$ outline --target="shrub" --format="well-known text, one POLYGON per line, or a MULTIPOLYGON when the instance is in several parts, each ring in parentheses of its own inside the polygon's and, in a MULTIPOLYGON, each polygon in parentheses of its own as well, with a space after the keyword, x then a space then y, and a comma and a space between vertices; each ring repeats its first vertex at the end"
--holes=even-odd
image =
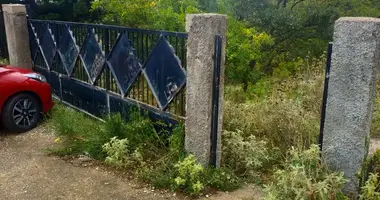
POLYGON ((162 136, 157 133, 154 127, 154 123, 148 118, 146 114, 142 114, 137 110, 131 110, 129 113, 129 119, 127 123, 124 120, 120 114, 114 114, 109 117, 104 125, 103 131, 107 138, 117 137, 121 139, 127 138, 129 140, 129 144, 131 151, 133 151, 138 148, 143 149, 145 153, 149 154, 149 151, 153 151, 152 153, 156 154, 156 146, 159 147, 163 144, 162 140, 162 136))
POLYGON ((113 137, 115 138, 111 138, 110 142, 107 143, 102 146, 103 150, 107 153, 107 156, 105 160, 105 163, 117 168, 123 168, 128 167, 132 168, 143 167, 145 164, 144 160, 139 148, 138 148, 133 151, 131 151, 130 145, 128 139, 117 139, 117 137, 113 137))
POLYGON ((379 175, 380 171, 380 150, 378 150, 372 155, 368 156, 363 164, 363 168, 359 178, 361 179, 361 185, 360 200, 369 199, 380 199, 380 179, 379 175))
POLYGON ((157 158, 151 161, 148 166, 141 168, 138 172, 138 176, 142 179, 146 181, 151 183, 154 187, 159 188, 169 188, 172 190, 178 189, 174 184, 174 178, 176 178, 176 171, 174 165, 178 162, 186 157, 184 150, 184 127, 181 123, 173 129, 173 131, 168 140, 168 146, 164 146, 165 151, 155 156, 157 158))
POLYGON ((267 48, 273 45, 274 39, 269 35, 265 33, 259 31, 253 28, 249 27, 247 23, 237 20, 232 17, 228 18, 229 23, 227 35, 228 44, 226 48, 226 62, 228 66, 226 72, 226 78, 228 83, 234 83, 243 84, 244 91, 249 83, 254 83, 261 78, 262 74, 262 70, 258 69, 263 66, 261 64, 266 62, 265 57, 262 52, 262 49, 266 47, 267 48), (252 61, 255 61, 256 65, 252 65, 252 61))
POLYGON ((126 127, 125 122, 121 115, 119 114, 114 114, 106 118, 105 119, 105 123, 102 131, 110 138, 114 137, 123 138, 127 138, 128 134, 125 129, 126 127))
MULTIPOLYGON (((172 134, 168 137, 166 133, 159 133, 155 130, 154 126, 156 122, 153 122, 139 112, 130 112, 129 120, 126 124, 120 114, 113 115, 106 119, 105 124, 87 117, 83 114, 58 104, 54 109, 51 121, 56 133, 63 142, 63 147, 56 149, 51 149, 51 152, 60 155, 75 155, 87 154, 96 159, 104 161, 108 165, 122 170, 129 169, 141 179, 150 183, 156 187, 184 191, 193 195, 198 195, 205 189, 210 187, 228 191, 235 189, 240 186, 241 182, 240 178, 235 175, 233 170, 226 168, 219 169, 209 168, 205 168, 197 162, 193 155, 186 155, 184 148, 184 125, 180 124, 173 128, 172 134)), ((244 144, 242 148, 248 148, 248 144, 244 144)), ((250 157, 243 162, 249 162, 250 157)), ((163 126, 159 122, 158 125, 163 126)))
POLYGON ((226 130, 235 130, 240 129, 246 134, 251 134, 260 138, 267 138, 269 143, 279 148, 282 152, 286 152, 290 146, 295 146, 298 148, 306 148, 311 144, 316 143, 319 132, 319 118, 304 110, 300 104, 288 99, 279 100, 275 99, 270 99, 260 102, 250 102, 243 104, 237 105, 231 102, 225 102, 225 111, 224 126, 226 130))
POLYGON ((322 100, 323 88, 323 79, 324 59, 319 59, 310 64, 306 63, 307 67, 296 76, 285 78, 271 77, 263 79, 249 88, 247 93, 243 94, 242 89, 236 89, 236 85, 227 87, 225 96, 226 96, 223 126, 225 130, 230 131, 240 130, 246 134, 253 135, 259 138, 266 138, 269 144, 279 148, 281 152, 285 152, 292 146, 301 149, 307 149, 310 144, 316 143, 319 134, 320 112, 322 100))
POLYGON ((303 151, 299 151, 293 148, 290 151, 282 170, 277 170, 273 176, 275 182, 266 186, 265 190, 266 194, 264 199, 270 200, 307 199, 313 199, 317 200, 330 199, 348 199, 341 193, 341 188, 346 181, 343 177, 343 173, 339 173, 330 171, 325 164, 321 162, 319 147, 316 145, 311 145, 310 149, 303 151))
POLYGON ((120 140, 115 137, 110 139, 112 140, 102 146, 103 150, 107 153, 108 156, 106 157, 105 162, 106 163, 113 166, 118 168, 122 168, 126 166, 129 161, 129 155, 130 153, 128 147, 129 147, 129 143, 128 139, 122 139, 120 140))
POLYGON ((236 173, 245 176, 253 177, 257 176, 257 172, 270 160, 269 152, 266 141, 262 140, 258 140, 253 134, 245 138, 243 132, 239 130, 235 132, 229 131, 224 131, 223 136, 223 146, 222 144, 223 152, 222 150, 223 163, 225 166, 231 169, 236 173))
POLYGON ((97 10, 101 10, 103 14, 101 21, 106 24, 114 24, 136 28, 155 29, 173 31, 183 31, 185 22, 185 14, 196 12, 200 12, 196 7, 197 2, 194 0, 179 1, 165 0, 126 0, 122 1, 110 0, 97 0, 92 2, 91 7, 93 11, 97 10))
POLYGON ((361 193, 359 199, 360 200, 376 200, 380 199, 380 194, 379 190, 380 186, 379 180, 379 176, 376 172, 376 174, 372 174, 372 172, 369 177, 364 186, 361 187, 361 193))
POLYGON ((183 189, 191 194, 200 194, 203 190, 205 186, 202 180, 202 173, 203 175, 205 169, 199 164, 198 165, 195 158, 193 155, 189 155, 182 161, 180 161, 174 166, 176 171, 176 176, 174 180, 175 185, 178 189, 179 188, 183 189))
POLYGON ((4 65, 9 64, 9 61, 6 59, 0 58, 0 64, 6 64, 4 65))
POLYGON ((183 124, 179 124, 174 128, 172 133, 170 137, 169 138, 169 148, 170 156, 172 160, 177 161, 185 157, 184 146, 185 139, 184 134, 184 126, 183 124))
POLYGON ((224 191, 230 191, 234 190, 238 188, 242 185, 242 180, 236 175, 235 175, 234 171, 229 169, 225 167, 221 168, 207 168, 205 174, 205 180, 204 182, 209 186, 216 189, 224 191))

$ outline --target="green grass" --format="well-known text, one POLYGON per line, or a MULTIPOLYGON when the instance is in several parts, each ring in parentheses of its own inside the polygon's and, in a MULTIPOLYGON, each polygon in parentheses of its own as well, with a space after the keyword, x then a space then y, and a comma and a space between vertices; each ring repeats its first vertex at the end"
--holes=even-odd
POLYGON ((106 164, 121 170, 127 170, 142 180, 149 183, 158 188, 165 188, 178 191, 182 191, 193 195, 197 195, 205 189, 210 188, 215 188, 221 190, 232 190, 238 188, 241 184, 240 178, 233 173, 233 171, 225 168, 220 169, 206 168, 202 168, 199 172, 199 166, 195 160, 189 161, 189 156, 184 150, 184 129, 183 125, 175 126, 170 136, 165 132, 157 132, 154 128, 154 123, 158 123, 164 125, 160 122, 153 122, 148 118, 137 111, 131 111, 130 116, 130 120, 126 123, 119 114, 106 117, 104 123, 92 118, 88 117, 84 114, 59 104, 57 104, 53 110, 47 124, 54 129, 55 133, 62 143, 59 148, 49 149, 49 153, 58 156, 72 156, 87 155, 98 160, 102 161, 106 164), (186 182, 179 184, 175 181, 183 178, 186 182), (176 166, 183 165, 181 170, 176 166), (198 174, 194 180, 194 173, 198 174))
POLYGON ((76 156, 85 154, 97 159, 102 159, 106 156, 101 150, 102 145, 110 139, 104 134, 102 122, 89 118, 84 114, 63 106, 64 105, 58 104, 53 108, 50 118, 49 123, 54 129, 57 135, 63 143, 63 147, 55 149, 50 149, 51 153, 53 153, 62 156, 68 155, 72 155, 76 156))
POLYGON ((8 64, 9 64, 9 63, 8 59, 0 58, 0 64, 6 64, 4 65, 8 64))
POLYGON ((232 131, 241 130, 246 136, 253 135, 259 138, 267 139, 269 143, 275 147, 280 148, 281 152, 285 152, 292 146, 302 149, 307 149, 309 145, 317 142, 319 131, 320 110, 322 101, 324 75, 323 74, 324 60, 320 60, 313 64, 312 70, 309 70, 295 76, 284 78, 269 77, 254 85, 253 85, 245 95, 240 86, 227 86, 225 97, 226 97, 223 126, 225 130, 232 131))
MULTIPOLYGON (((119 153, 122 157, 121 162, 114 162, 124 170, 130 170, 134 175, 158 188, 166 188, 193 194, 198 193, 200 188, 206 189, 211 188, 222 190, 234 190, 246 182, 270 184, 280 184, 274 172, 282 172, 282 180, 289 181, 285 184, 272 187, 274 194, 298 179, 287 179, 300 171, 287 169, 290 165, 287 160, 289 151, 302 154, 310 150, 310 146, 318 142, 321 105, 324 79, 324 67, 325 59, 315 61, 304 70, 293 76, 283 77, 272 76, 263 79, 255 85, 251 85, 244 94, 240 85, 227 85, 225 92, 224 119, 223 123, 224 133, 222 137, 224 148, 223 147, 222 169, 204 168, 197 172, 197 163, 187 159, 189 155, 184 151, 184 126, 176 127, 170 137, 155 130, 152 121, 137 112, 131 112, 131 120, 126 124, 119 114, 106 118, 104 123, 88 117, 83 114, 58 104, 54 109, 48 122, 54 129, 63 144, 61 148, 51 149, 50 152, 59 156, 70 155, 76 156, 86 154, 98 160, 105 161, 107 157, 118 160, 119 153), (121 148, 115 147, 115 151, 105 152, 103 147, 114 137, 128 140, 128 145, 121 148), (186 173, 181 173, 176 165, 185 164, 186 173), (178 180, 186 180, 178 185, 178 180), (191 173, 199 174, 192 178, 191 173)), ((375 136, 380 133, 380 101, 378 97, 375 105, 375 109, 371 132, 375 136)), ((299 181, 304 177, 316 180, 312 175, 301 174, 299 181)), ((327 178, 335 178, 329 176, 329 172, 323 168, 327 178)), ((305 188, 295 188, 299 191, 308 192, 305 188)), ((335 187, 330 191, 339 193, 339 189, 335 187)), ((313 185, 325 179, 320 177, 313 185)))

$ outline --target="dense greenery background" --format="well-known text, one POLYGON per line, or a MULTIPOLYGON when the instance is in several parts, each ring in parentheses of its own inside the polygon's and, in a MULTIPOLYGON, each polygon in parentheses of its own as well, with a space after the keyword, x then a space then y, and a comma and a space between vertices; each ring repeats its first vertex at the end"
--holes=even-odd
MULTIPOLYGON (((44 0, 34 3, 29 0, 24 0, 30 5, 33 18, 114 24, 131 27, 177 31, 184 31, 185 15, 189 13, 210 12, 222 13, 229 15, 229 25, 227 55, 227 79, 229 83, 242 84, 244 91, 248 89, 259 80, 269 75, 281 77, 287 77, 293 75, 302 69, 309 60, 323 55, 327 48, 327 44, 332 38, 333 25, 335 20, 343 16, 365 16, 376 17, 380 16, 380 0, 44 0)), ((0 3, 11 2, 8 0, 0 0, 0 3)))
MULTIPOLYGON (((185 17, 187 13, 215 12, 228 15, 227 62, 222 143, 222 169, 204 169, 196 163, 192 156, 186 157, 183 147, 183 128, 177 129, 177 133, 160 143, 150 121, 137 117, 135 121, 125 124, 120 116, 111 118, 103 125, 67 108, 56 106, 51 120, 56 133, 66 146, 54 152, 59 155, 68 155, 88 153, 95 158, 117 167, 135 167, 137 176, 157 187, 183 191, 193 194, 198 194, 208 187, 223 190, 228 190, 239 187, 243 183, 265 183, 264 199, 272 200, 303 199, 321 200, 326 199, 348 200, 341 192, 342 185, 345 181, 342 173, 332 171, 321 163, 318 142, 321 104, 323 87, 327 45, 332 39, 334 20, 344 16, 357 16, 380 17, 380 0, 93 0, 43 0, 37 3, 29 2, 32 18, 111 24, 140 28, 176 31, 184 31, 185 17), (117 141, 113 136, 120 136, 117 141)), ((361 190, 360 200, 380 199, 379 164, 375 164, 374 173, 361 190)), ((377 97, 371 131, 372 136, 380 137, 380 98, 377 97)), ((380 153, 373 159, 380 164, 380 153)), ((0 4, 10 1, 0 0, 0 4)))

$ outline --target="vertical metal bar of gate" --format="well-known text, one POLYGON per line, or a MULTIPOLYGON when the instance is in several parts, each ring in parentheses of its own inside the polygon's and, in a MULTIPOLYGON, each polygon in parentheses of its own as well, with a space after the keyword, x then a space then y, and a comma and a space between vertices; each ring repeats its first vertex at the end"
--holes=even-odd
POLYGON ((219 106, 220 84, 221 65, 222 47, 222 38, 220 35, 216 35, 215 39, 214 60, 214 70, 213 81, 212 112, 211 133, 211 141, 210 160, 210 164, 215 167, 217 163, 217 156, 218 132, 219 110, 219 106))
POLYGON ((322 152, 323 140, 323 132, 325 121, 326 107, 328 91, 331 64, 332 52, 333 43, 330 42, 328 46, 328 51, 326 64, 325 75, 325 79, 323 97, 322 108, 321 112, 320 129, 319 141, 320 149, 322 152))
POLYGON ((5 28, 4 23, 4 18, 2 10, 2 6, 0 4, 0 58, 4 58, 8 59, 9 58, 7 45, 6 36, 5 28))

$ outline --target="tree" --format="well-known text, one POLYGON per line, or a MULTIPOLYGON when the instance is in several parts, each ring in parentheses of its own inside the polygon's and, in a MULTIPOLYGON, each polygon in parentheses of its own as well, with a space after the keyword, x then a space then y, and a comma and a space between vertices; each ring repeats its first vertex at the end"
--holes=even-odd
POLYGON ((216 0, 199 0, 199 7, 200 9, 205 11, 208 12, 217 12, 218 10, 218 4, 216 0))
POLYGON ((115 24, 125 26, 138 28, 157 29, 173 31, 184 31, 185 25, 185 17, 186 13, 200 12, 196 9, 197 4, 197 0, 184 0, 180 1, 176 0, 125 0, 121 1, 117 0, 95 0, 92 5, 92 9, 96 9, 100 10, 104 13, 102 16, 102 22, 109 24, 115 24))

